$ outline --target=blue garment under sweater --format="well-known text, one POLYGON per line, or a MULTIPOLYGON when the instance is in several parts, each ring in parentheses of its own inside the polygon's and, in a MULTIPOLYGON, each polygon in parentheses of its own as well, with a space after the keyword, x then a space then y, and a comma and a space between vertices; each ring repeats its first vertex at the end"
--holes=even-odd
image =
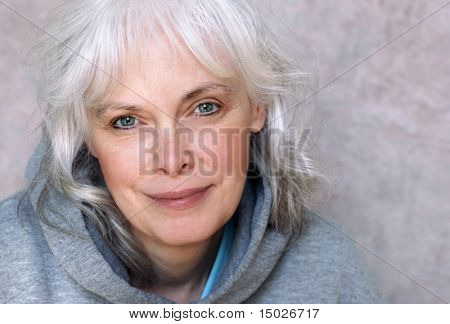
POLYGON ((224 228, 220 245, 213 265, 206 284, 202 294, 201 299, 203 299, 209 295, 214 289, 225 267, 226 263, 228 259, 231 248, 234 235, 234 217, 232 217, 227 223, 224 228))

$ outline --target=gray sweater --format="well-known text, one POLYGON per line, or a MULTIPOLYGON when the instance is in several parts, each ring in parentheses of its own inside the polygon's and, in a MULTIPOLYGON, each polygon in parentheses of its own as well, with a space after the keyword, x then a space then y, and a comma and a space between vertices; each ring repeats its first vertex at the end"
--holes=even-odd
MULTIPOLYGON (((373 281, 353 241, 343 234, 339 225, 322 215, 309 211, 305 217, 305 222, 299 239, 289 245, 286 237, 268 225, 269 213, 272 196, 268 184, 263 178, 253 179, 248 178, 243 195, 235 214, 236 220, 235 234, 228 261, 214 290, 205 299, 191 303, 376 303, 383 302, 374 286, 373 281)), ((130 284, 124 267, 114 253, 103 240, 94 226, 63 196, 54 192, 50 192, 50 198, 71 221, 75 234, 67 234, 45 224, 37 216, 35 209, 42 185, 38 185, 30 194, 21 191, 1 202, 0 213, 0 303, 175 303, 164 297, 137 289, 130 284), (23 196, 19 211, 20 219, 17 215, 18 201, 23 196)), ((44 147, 42 142, 34 153, 27 166, 27 179, 31 179, 37 171, 44 147)), ((58 215, 46 209, 48 218, 54 223, 64 225, 58 215)))

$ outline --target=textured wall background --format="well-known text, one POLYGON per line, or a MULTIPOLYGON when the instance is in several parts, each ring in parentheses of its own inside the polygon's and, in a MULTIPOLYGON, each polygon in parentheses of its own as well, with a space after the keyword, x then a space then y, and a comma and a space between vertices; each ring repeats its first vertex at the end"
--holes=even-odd
MULTIPOLYGON (((447 171, 450 160, 449 124, 450 120, 450 5, 437 12, 412 29, 407 30, 443 6, 447 1, 434 0, 424 1, 393 0, 341 1, 266 0, 257 2, 273 16, 282 19, 293 39, 310 45, 315 52, 321 86, 334 79, 314 97, 325 122, 320 142, 326 164, 336 181, 335 195, 321 209, 322 213, 343 224, 347 234, 353 237, 361 246, 361 252, 387 301, 395 303, 437 303, 450 301, 450 203, 448 197, 450 186, 450 175, 447 171)), ((21 61, 37 30, 27 19, 41 25, 48 10, 62 1, 48 0, 44 2, 17 0, 7 2, 17 13, 0 3, 0 59, 1 87, 0 169, 1 175, 0 200, 20 189, 24 182, 24 171, 27 160, 38 140, 39 132, 34 130, 38 120, 32 91, 28 85, 21 61)))

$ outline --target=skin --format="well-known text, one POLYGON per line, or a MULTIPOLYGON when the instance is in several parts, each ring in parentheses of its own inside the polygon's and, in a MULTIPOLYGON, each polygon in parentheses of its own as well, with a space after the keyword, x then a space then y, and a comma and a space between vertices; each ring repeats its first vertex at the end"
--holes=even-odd
MULTIPOLYGON (((141 69, 134 61, 127 60, 126 72, 121 82, 127 87, 119 86, 104 103, 119 102, 139 106, 138 110, 127 110, 107 111, 98 116, 93 111, 89 113, 90 133, 87 142, 90 151, 99 161, 105 181, 118 207, 130 222, 132 231, 150 259, 156 274, 155 283, 150 287, 138 287, 144 290, 152 291, 180 303, 199 299, 209 274, 220 239, 223 226, 232 216, 240 201, 245 183, 249 156, 249 132, 259 132, 264 125, 266 114, 260 106, 252 105, 244 88, 236 82, 219 78, 207 71, 186 48, 174 51, 165 41, 154 44, 151 52, 143 58, 141 69), (147 195, 202 186, 214 185, 206 198, 195 207, 176 210, 160 207, 147 195), (227 86, 233 91, 229 92, 219 89, 208 90, 183 103, 179 102, 184 94, 209 81, 227 86), (206 102, 219 103, 221 107, 218 113, 202 117, 194 115, 203 113, 197 106, 206 102), (142 151, 142 143, 154 145, 155 149, 151 151, 142 151), (182 130, 186 133, 190 132, 192 138, 176 136, 176 131, 182 130), (117 127, 136 127, 128 131, 112 128, 114 122, 117 127), (144 131, 150 129, 157 132, 158 137, 144 131), (136 117, 130 121, 125 120, 127 116, 136 117)), ((220 107, 213 105, 215 111, 220 107)))

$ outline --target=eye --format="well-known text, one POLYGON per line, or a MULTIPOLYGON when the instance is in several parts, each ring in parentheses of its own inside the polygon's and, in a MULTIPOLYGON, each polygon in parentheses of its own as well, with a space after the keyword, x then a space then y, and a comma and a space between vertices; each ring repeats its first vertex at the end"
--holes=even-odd
POLYGON ((113 121, 112 126, 114 128, 122 130, 128 130, 132 129, 136 127, 135 125, 137 120, 137 118, 132 116, 122 116, 113 121))
POLYGON ((221 105, 217 103, 213 102, 205 102, 199 104, 194 111, 196 116, 202 117, 214 114, 219 112, 221 108, 221 105))

